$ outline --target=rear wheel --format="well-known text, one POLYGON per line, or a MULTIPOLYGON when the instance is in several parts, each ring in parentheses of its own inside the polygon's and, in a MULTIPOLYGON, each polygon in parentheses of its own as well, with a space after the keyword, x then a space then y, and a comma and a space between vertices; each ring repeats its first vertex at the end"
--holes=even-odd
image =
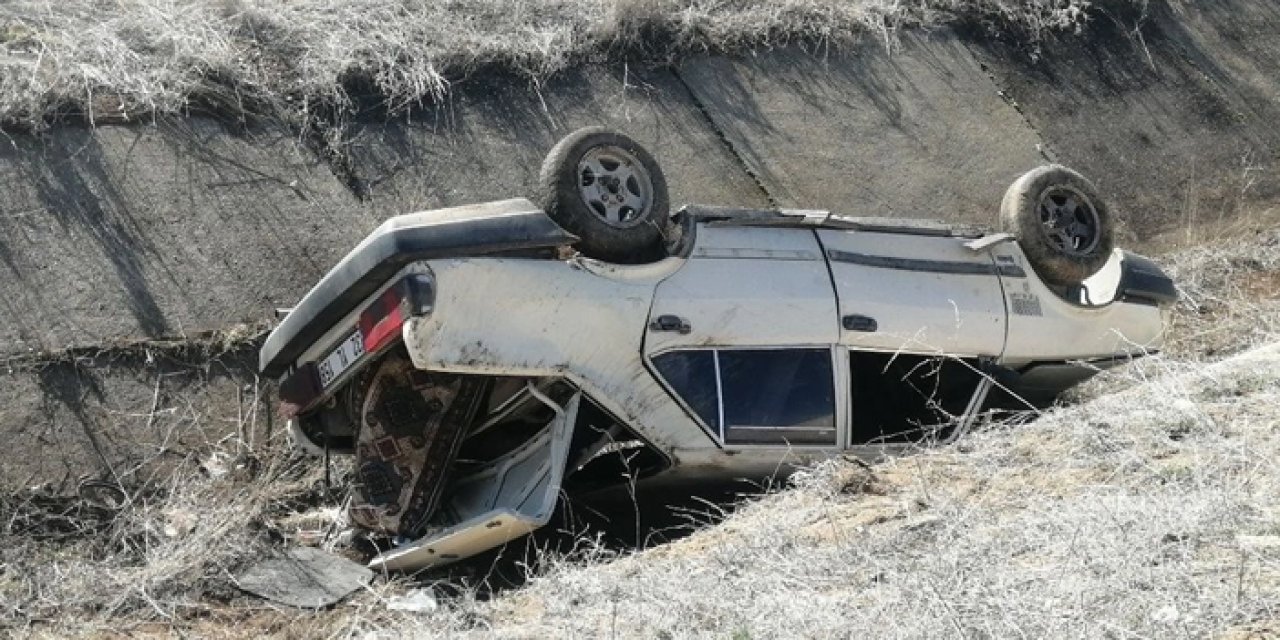
POLYGON ((1036 273, 1047 283, 1060 286, 1076 286, 1103 267, 1110 258, 1114 245, 1114 229, 1109 209, 1092 183, 1075 171, 1059 165, 1047 165, 1029 171, 1013 183, 1006 192, 1002 205, 1001 216, 1004 227, 1013 231, 1036 273))
POLYGON ((585 255, 607 261, 625 263, 649 262, 663 257, 664 240, 670 226, 668 193, 664 175, 654 159, 645 149, 626 135, 600 127, 590 127, 575 131, 563 138, 548 154, 540 170, 538 198, 545 211, 560 225, 581 239, 575 246, 585 255))

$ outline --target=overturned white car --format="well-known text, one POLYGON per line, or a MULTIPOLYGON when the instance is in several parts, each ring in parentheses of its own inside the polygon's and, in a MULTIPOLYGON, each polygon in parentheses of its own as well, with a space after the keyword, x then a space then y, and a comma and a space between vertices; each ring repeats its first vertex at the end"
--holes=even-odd
POLYGON ((986 407, 996 404, 1041 404, 1105 366, 1159 349, 1164 307, 1177 296, 1170 280, 1145 258, 1113 249, 1110 215, 1092 186, 1076 173, 1056 165, 1032 170, 1009 187, 1001 211, 1009 233, 985 234, 928 222, 846 217, 822 211, 749 210, 688 206, 670 215, 663 175, 648 153, 622 134, 591 128, 570 135, 553 149, 542 169, 539 203, 518 199, 398 216, 379 227, 326 275, 283 320, 261 348, 261 371, 280 380, 281 405, 301 446, 357 456, 351 519, 401 543, 373 559, 373 565, 400 570, 443 564, 490 549, 546 524, 559 497, 631 483, 639 488, 768 475, 838 452, 875 456, 918 442, 953 439, 986 407))

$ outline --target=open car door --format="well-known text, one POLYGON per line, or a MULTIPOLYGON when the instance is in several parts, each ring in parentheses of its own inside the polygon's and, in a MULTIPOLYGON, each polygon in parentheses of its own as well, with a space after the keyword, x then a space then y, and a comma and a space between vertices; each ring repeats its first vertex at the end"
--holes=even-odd
POLYGON ((447 564, 495 547, 538 529, 549 521, 555 508, 565 470, 568 451, 581 400, 581 392, 576 392, 564 405, 559 405, 538 391, 531 388, 531 393, 555 412, 555 418, 538 434, 476 474, 458 479, 446 509, 455 524, 375 557, 370 563, 370 567, 391 570, 416 569, 447 564))

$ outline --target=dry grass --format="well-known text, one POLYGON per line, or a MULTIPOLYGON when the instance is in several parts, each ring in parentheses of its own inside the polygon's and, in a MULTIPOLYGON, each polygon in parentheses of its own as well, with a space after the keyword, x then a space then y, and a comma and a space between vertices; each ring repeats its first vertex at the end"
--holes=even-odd
POLYGON ((270 390, 245 363, 261 335, 252 327, 237 327, 189 341, 123 345, 98 351, 66 351, 8 361, 9 371, 20 379, 29 372, 52 386, 32 388, 32 393, 46 393, 47 411, 67 421, 40 438, 19 437, 12 443, 0 498, 0 635, 32 633, 51 621, 77 620, 76 631, 90 633, 141 620, 199 617, 235 590, 226 575, 241 563, 289 535, 279 524, 305 505, 325 499, 315 462, 290 453, 264 399, 270 390), (11 466, 37 469, 25 483, 11 466), (51 466, 29 465, 20 456, 43 457, 51 466), (59 461, 70 474, 58 480, 59 461), (59 414, 58 402, 72 402, 59 414))
POLYGON ((237 594, 232 574, 244 561, 258 556, 292 532, 280 528, 295 512, 324 498, 321 476, 313 461, 288 454, 282 439, 254 446, 238 437, 229 437, 208 449, 185 457, 165 477, 141 484, 124 477, 116 486, 130 487, 122 504, 101 503, 50 493, 46 487, 33 487, 0 500, 3 521, 0 579, 0 629, 26 634, 61 628, 69 619, 77 622, 69 627, 80 633, 119 631, 143 622, 201 618, 219 609, 219 603, 237 594))
POLYGON ((1169 353, 1177 357, 1205 356, 1212 357, 1228 354, 1280 334, 1280 230, 1272 228, 1247 237, 1210 243, 1169 256, 1165 264, 1181 290, 1183 296, 1170 333, 1169 353))
POLYGON ((481 68, 501 67, 521 71, 534 81, 588 57, 639 57, 654 61, 689 52, 802 42, 818 45, 845 44, 867 35, 891 44, 900 28, 938 26, 959 20, 992 23, 1035 36, 1049 29, 1071 28, 1083 22, 1089 0, 650 0, 220 0, 9 0, 0 4, 0 122, 40 128, 60 115, 75 114, 91 122, 118 121, 203 109, 238 118, 267 117, 307 122, 321 112, 337 114, 352 106, 351 88, 374 92, 392 110, 442 95, 452 79, 481 68))

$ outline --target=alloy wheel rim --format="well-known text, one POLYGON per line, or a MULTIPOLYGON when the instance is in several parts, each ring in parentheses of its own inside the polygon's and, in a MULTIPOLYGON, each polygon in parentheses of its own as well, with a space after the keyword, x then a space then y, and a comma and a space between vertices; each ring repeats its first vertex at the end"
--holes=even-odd
POLYGON ((1046 189, 1040 196, 1037 207, 1043 237, 1056 249, 1069 256, 1080 257, 1092 254, 1101 242, 1101 219, 1096 208, 1090 199, 1078 190, 1067 186, 1056 186, 1046 189))
POLYGON ((651 177, 637 157, 623 148, 611 145, 601 145, 588 150, 579 160, 577 170, 579 194, 584 204, 605 224, 621 228, 633 226, 643 221, 653 202, 653 187, 651 177))

